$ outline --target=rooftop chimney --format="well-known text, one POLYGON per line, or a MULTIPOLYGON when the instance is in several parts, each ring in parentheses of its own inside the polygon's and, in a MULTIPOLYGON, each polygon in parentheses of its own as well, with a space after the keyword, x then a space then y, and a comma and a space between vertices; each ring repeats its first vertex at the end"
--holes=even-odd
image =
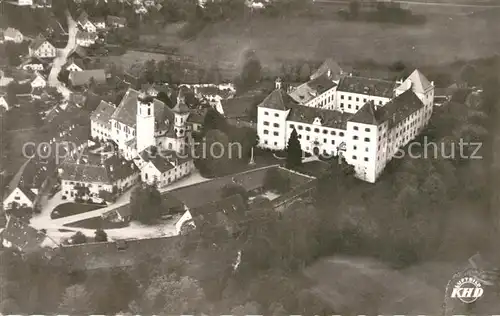
POLYGON ((281 89, 282 87, 282 82, 280 77, 278 77, 275 81, 275 89, 281 89))

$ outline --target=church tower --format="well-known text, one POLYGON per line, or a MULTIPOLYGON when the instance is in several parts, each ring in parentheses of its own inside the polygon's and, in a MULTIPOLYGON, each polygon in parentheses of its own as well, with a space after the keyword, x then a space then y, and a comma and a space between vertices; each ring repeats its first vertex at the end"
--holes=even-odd
POLYGON ((155 126, 154 107, 153 98, 141 94, 138 98, 137 104, 136 127, 136 134, 137 152, 140 153, 145 149, 151 146, 156 146, 155 135, 154 137, 155 126))
POLYGON ((174 131, 176 139, 177 147, 177 152, 183 152, 185 146, 188 141, 187 124, 187 120, 190 114, 189 109, 185 102, 185 97, 182 88, 178 91, 177 102, 174 108, 171 109, 174 114, 174 131))

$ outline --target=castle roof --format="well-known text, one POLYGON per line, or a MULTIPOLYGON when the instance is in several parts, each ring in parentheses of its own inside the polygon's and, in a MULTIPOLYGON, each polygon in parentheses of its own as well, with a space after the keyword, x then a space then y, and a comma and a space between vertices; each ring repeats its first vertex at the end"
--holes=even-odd
POLYGON ((290 97, 297 102, 302 104, 306 103, 325 92, 330 89, 337 85, 330 79, 329 79, 326 73, 323 74, 299 86, 294 90, 290 93, 290 97))
POLYGON ((300 122, 305 123, 312 124, 316 118, 320 118, 322 126, 327 127, 341 129, 345 129, 347 121, 353 115, 346 113, 342 113, 338 111, 334 111, 325 109, 316 108, 305 106, 299 106, 293 107, 290 114, 287 119, 289 121, 300 122))
POLYGON ((180 114, 184 114, 189 112, 189 109, 185 102, 184 89, 183 90, 182 87, 179 90, 177 98, 177 102, 175 106, 172 109, 173 112, 176 113, 180 114))
POLYGON ((383 106, 378 107, 372 102, 367 103, 349 120, 352 122, 375 125, 379 125, 385 121, 389 121, 391 126, 396 125, 414 112, 424 107, 424 104, 412 90, 407 90, 390 101, 383 106))
POLYGON ((311 80, 313 80, 321 76, 327 74, 329 70, 330 71, 330 75, 329 79, 331 80, 335 80, 336 81, 340 79, 343 71, 337 62, 336 62, 331 58, 327 58, 323 63, 311 76, 311 80))
POLYGON ((396 84, 393 82, 384 80, 369 78, 352 76, 348 76, 342 78, 339 83, 337 90, 338 91, 360 94, 375 96, 379 97, 392 98, 394 89, 396 84))
POLYGON ((285 111, 289 109, 297 104, 283 89, 276 89, 270 93, 258 106, 278 110, 285 111))
POLYGON ((431 82, 417 69, 415 69, 407 78, 397 89, 400 90, 406 90, 410 88, 410 87, 417 93, 424 93, 429 90, 433 86, 431 82))

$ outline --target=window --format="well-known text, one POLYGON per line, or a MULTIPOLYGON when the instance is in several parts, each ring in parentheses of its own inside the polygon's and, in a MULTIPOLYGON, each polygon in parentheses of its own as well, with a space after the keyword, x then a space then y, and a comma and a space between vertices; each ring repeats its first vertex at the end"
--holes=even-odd
POLYGON ((364 159, 365 162, 368 162, 368 158, 366 156, 364 159))
POLYGON ((299 139, 302 139, 302 135, 300 133, 298 136, 299 139))
POLYGON ((269 143, 267 142, 269 141, 265 140, 264 143, 266 145, 269 143))
POLYGON ((368 138, 364 138, 364 139, 365 142, 369 142, 371 140, 368 138))
POLYGON ((324 141, 325 145, 327 143, 327 139, 325 137, 324 141))
POLYGON ((382 105, 382 101, 379 101, 379 105, 382 105))
POLYGON ((305 130, 307 131, 311 131, 310 127, 306 127, 305 130))
POLYGON ((274 142, 274 146, 277 146, 277 142, 274 142))
POLYGON ((357 156, 352 156, 352 159, 355 160, 357 159, 357 156))
POLYGON ((298 128, 299 130, 303 130, 303 126, 299 125, 298 128))
POLYGON ((356 101, 359 102, 359 98, 357 97, 356 96, 356 101))
POLYGON ((276 129, 277 127, 278 129, 279 125, 278 123, 274 123, 273 125, 276 129))
POLYGON ((340 103, 340 107, 343 108, 344 108, 344 103, 340 103))
POLYGON ((265 121, 264 120, 264 125, 267 126, 269 126, 269 122, 265 121))
POLYGON ((344 95, 341 95, 341 99, 344 100, 344 95))
POLYGON ((368 152, 369 150, 369 148, 367 146, 365 149, 365 152, 368 152))
POLYGON ((13 199, 18 200, 20 200, 20 198, 21 197, 17 196, 13 199))
POLYGON ((343 132, 339 132, 339 136, 342 137, 344 136, 344 133, 343 132))
POLYGON ((353 150, 357 150, 357 146, 354 145, 353 148, 353 150))
POLYGON ((358 140, 358 136, 354 135, 356 136, 353 136, 353 140, 358 140))
POLYGON ((356 106, 355 109, 358 110, 359 110, 359 106, 356 106))
POLYGON ((365 128, 365 132, 370 132, 370 128, 365 128))
POLYGON ((354 126, 353 129, 357 131, 359 130, 358 126, 354 126))
POLYGON ((273 135, 275 136, 279 136, 279 133, 278 132, 274 132, 273 135))
POLYGON ((264 112, 264 115, 269 115, 269 112, 265 111, 267 112, 264 112))
POLYGON ((368 101, 366 100, 368 99, 364 98, 363 101, 365 103, 368 101))
POLYGON ((348 108, 351 109, 351 104, 348 104, 348 108))
POLYGON ((349 95, 348 100, 352 100, 352 97, 350 96, 349 95))
POLYGON ((288 126, 292 129, 295 127, 293 126, 295 125, 291 124, 288 126))
POLYGON ((266 135, 270 133, 269 132, 268 130, 264 130, 264 134, 266 135))
POLYGON ((331 143, 333 145, 335 145, 335 140, 332 140, 331 143))
POLYGON ((315 127, 314 132, 319 133, 319 129, 317 127, 316 129, 315 127))
POLYGON ((306 136, 306 140, 310 140, 310 136, 306 136))
POLYGON ((276 117, 279 117, 279 114, 277 113, 276 112, 274 116, 276 117))
POLYGON ((336 135, 336 132, 335 131, 331 131, 330 134, 332 135, 336 135))
POLYGON ((326 134, 324 135, 328 134, 328 131, 327 130, 323 130, 323 134, 326 134))

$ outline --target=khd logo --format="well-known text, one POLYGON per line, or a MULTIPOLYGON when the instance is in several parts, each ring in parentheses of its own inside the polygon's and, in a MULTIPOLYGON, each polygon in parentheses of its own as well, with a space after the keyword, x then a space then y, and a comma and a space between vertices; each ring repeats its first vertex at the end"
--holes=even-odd
POLYGON ((474 278, 470 277, 465 277, 458 281, 454 287, 451 296, 453 298, 457 298, 465 303, 473 303, 482 296, 484 291, 481 285, 481 283, 474 278))

